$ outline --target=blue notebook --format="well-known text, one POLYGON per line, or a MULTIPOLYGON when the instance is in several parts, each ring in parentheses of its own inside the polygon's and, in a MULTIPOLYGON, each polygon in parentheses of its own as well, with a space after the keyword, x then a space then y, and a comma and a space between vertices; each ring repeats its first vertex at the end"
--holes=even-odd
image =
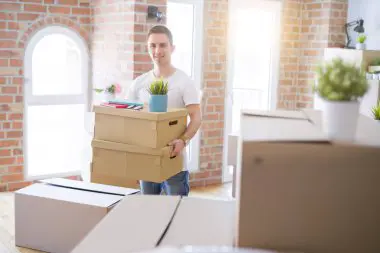
POLYGON ((109 101, 109 103, 114 104, 128 105, 143 106, 144 104, 140 102, 128 100, 120 99, 113 99, 109 101))

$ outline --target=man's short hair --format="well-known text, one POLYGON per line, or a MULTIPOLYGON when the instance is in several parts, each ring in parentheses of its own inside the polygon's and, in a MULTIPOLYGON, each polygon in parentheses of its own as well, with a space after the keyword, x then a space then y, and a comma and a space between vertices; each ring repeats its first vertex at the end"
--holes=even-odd
POLYGON ((168 38, 171 45, 173 45, 173 37, 171 32, 166 26, 162 25, 156 25, 151 28, 148 33, 148 39, 151 34, 165 34, 168 38))

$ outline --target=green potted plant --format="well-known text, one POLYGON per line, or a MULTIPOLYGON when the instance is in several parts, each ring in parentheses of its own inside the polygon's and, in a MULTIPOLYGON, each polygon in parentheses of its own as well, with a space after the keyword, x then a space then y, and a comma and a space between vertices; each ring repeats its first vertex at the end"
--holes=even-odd
POLYGON ((375 120, 380 123, 380 100, 377 105, 375 105, 372 109, 372 113, 375 120))
POLYGON ((323 114, 323 128, 328 137, 335 140, 350 141, 355 137, 357 122, 359 114, 360 103, 360 99, 365 95, 369 88, 368 82, 366 78, 365 72, 353 63, 345 62, 340 58, 335 58, 318 66, 316 73, 316 85, 314 85, 313 89, 322 100, 324 105, 323 114))
POLYGON ((367 38, 368 37, 364 34, 359 34, 356 40, 357 41, 356 45, 356 49, 360 50, 364 50, 366 49, 366 45, 365 42, 367 38))
POLYGON ((367 78, 370 79, 376 79, 376 80, 380 79, 380 58, 377 58, 375 59, 369 63, 368 70, 368 74, 369 72, 372 76, 372 78, 367 78))
POLYGON ((117 94, 121 93, 122 89, 121 90, 121 85, 117 83, 113 84, 112 84, 103 89, 101 88, 95 88, 94 91, 99 94, 103 93, 104 97, 104 100, 108 102, 116 98, 116 94, 117 94))
POLYGON ((149 107, 149 111, 152 112, 166 112, 168 107, 168 84, 167 80, 166 83, 163 78, 161 78, 153 81, 150 85, 148 89, 149 95, 150 93, 149 107))

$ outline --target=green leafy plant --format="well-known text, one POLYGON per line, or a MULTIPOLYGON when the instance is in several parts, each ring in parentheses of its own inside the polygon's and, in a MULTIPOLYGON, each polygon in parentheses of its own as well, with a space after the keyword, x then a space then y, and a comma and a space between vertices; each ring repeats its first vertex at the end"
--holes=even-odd
POLYGON ((317 67, 316 74, 317 83, 313 87, 313 91, 319 94, 321 98, 331 101, 357 101, 359 98, 364 96, 368 90, 369 87, 365 71, 363 71, 353 63, 344 62, 341 58, 337 57, 328 62, 321 64, 317 67))
POLYGON ((112 94, 120 93, 121 91, 121 87, 120 85, 116 83, 117 84, 112 84, 108 86, 104 89, 99 88, 95 88, 94 91, 98 93, 106 92, 112 94))
POLYGON ((380 66, 380 58, 376 58, 372 61, 371 62, 369 65, 372 66, 380 66))
POLYGON ((377 105, 372 108, 372 113, 373 115, 375 120, 380 120, 380 100, 377 105))
POLYGON ((153 81, 150 85, 148 89, 148 92, 152 95, 166 95, 168 92, 168 82, 166 82, 162 79, 164 78, 160 78, 153 81))
POLYGON ((362 44, 366 41, 367 37, 366 35, 362 34, 358 36, 356 40, 357 40, 357 42, 362 44))

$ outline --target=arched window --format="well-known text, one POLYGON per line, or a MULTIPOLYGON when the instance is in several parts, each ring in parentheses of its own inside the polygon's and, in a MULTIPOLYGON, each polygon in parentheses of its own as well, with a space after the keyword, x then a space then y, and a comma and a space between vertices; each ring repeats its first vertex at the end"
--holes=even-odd
POLYGON ((84 154, 92 138, 85 129, 86 121, 86 113, 89 107, 89 58, 87 44, 74 30, 59 26, 49 26, 37 32, 31 39, 27 46, 24 61, 25 78, 24 97, 24 146, 25 178, 30 179, 58 176, 80 175, 89 166, 84 159, 84 154))

